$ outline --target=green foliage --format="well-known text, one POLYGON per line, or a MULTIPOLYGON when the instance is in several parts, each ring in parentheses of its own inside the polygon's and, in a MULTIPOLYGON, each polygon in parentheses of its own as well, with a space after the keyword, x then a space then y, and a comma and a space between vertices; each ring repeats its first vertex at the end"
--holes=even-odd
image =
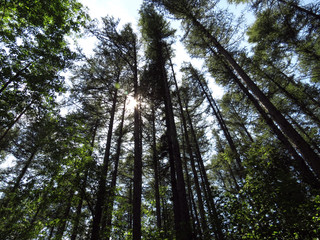
POLYGON ((194 236, 218 238, 217 229, 220 224, 224 239, 316 239, 320 234, 320 198, 318 185, 304 180, 304 173, 297 165, 286 146, 278 137, 243 89, 234 83, 235 72, 211 42, 210 34, 214 35, 221 45, 242 68, 313 149, 319 153, 320 136, 319 71, 320 67, 319 6, 315 2, 303 7, 301 1, 233 0, 229 2, 248 5, 256 16, 255 22, 246 31, 249 43, 245 42, 247 49, 240 49, 242 25, 227 10, 219 9, 217 1, 197 0, 145 0, 140 11, 139 25, 145 50, 144 58, 135 55, 140 41, 129 23, 119 29, 119 20, 106 16, 100 29, 94 22, 88 29, 98 40, 94 56, 81 58, 73 67, 72 89, 67 88, 61 73, 73 64, 77 56, 69 48, 66 37, 78 33, 87 22, 88 18, 80 3, 74 0, 40 1, 4 0, 0 8, 0 164, 14 157, 14 166, 0 170, 0 236, 9 239, 80 239, 89 238, 100 181, 101 167, 105 152, 106 130, 110 123, 112 101, 117 91, 114 126, 111 139, 110 156, 105 177, 106 201, 103 207, 104 235, 110 234, 111 239, 132 239, 132 225, 134 154, 132 109, 126 109, 123 129, 119 126, 125 99, 130 97, 134 79, 138 73, 142 129, 143 168, 142 203, 142 239, 175 239, 175 209, 171 168, 178 163, 170 164, 170 143, 165 118, 164 78, 170 86, 174 75, 169 72, 169 64, 173 54, 172 46, 177 37, 165 15, 168 11, 180 20, 185 34, 182 40, 191 56, 204 58, 208 72, 213 78, 185 63, 180 71, 184 74, 178 91, 169 86, 173 104, 174 122, 179 127, 182 123, 182 113, 191 115, 186 127, 188 136, 178 127, 177 137, 186 166, 183 173, 188 186, 188 207, 194 221, 192 227, 194 236), (211 119, 211 110, 200 87, 201 82, 210 96, 210 81, 214 81, 224 87, 225 93, 215 104, 234 144, 232 148, 216 119, 211 119), (63 105, 57 103, 57 96, 70 91, 70 97, 63 95, 69 113, 63 115, 59 110, 63 105), (158 180, 161 226, 157 223, 156 180, 158 180), (194 195, 197 175, 201 193, 194 195), (186 135, 190 138, 190 152, 186 151, 186 135), (195 175, 190 166, 191 156, 195 161, 195 175), (201 208, 199 196, 203 198, 203 217, 199 213, 201 208), (181 100, 183 113, 177 108, 179 95, 181 100), (119 160, 118 172, 114 167, 119 160), (143 67, 135 73, 137 65, 143 67), (115 176, 116 186, 111 185, 115 176), (209 181, 206 187, 205 173, 209 181), (200 160, 205 164, 201 170, 200 160))

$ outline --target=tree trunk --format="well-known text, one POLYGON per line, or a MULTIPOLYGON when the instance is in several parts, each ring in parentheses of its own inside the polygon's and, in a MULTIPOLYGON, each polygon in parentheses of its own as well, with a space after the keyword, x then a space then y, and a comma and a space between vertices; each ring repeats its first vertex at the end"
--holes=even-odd
POLYGON ((71 192, 68 199, 67 205, 62 216, 59 220, 60 220, 55 239, 60 240, 62 239, 63 235, 63 234, 65 230, 71 207, 74 194, 74 190, 71 190, 71 192))
POLYGON ((165 62, 162 51, 163 48, 161 43, 158 49, 158 56, 160 64, 162 81, 163 87, 163 91, 165 106, 165 110, 167 130, 167 135, 168 139, 170 164, 171 171, 175 171, 171 174, 172 180, 173 185, 176 177, 176 190, 174 184, 172 187, 174 198, 174 208, 175 220, 176 236, 177 240, 185 240, 189 239, 192 233, 190 226, 190 221, 188 209, 184 179, 183 174, 182 163, 180 155, 180 151, 174 119, 171 97, 165 69, 165 62), (176 169, 172 169, 173 167, 176 169))
MULTIPOLYGON (((85 173, 82 185, 80 188, 80 197, 76 210, 76 216, 73 225, 72 234, 70 240, 76 240, 78 234, 78 230, 81 216, 82 207, 85 196, 85 189, 87 184, 88 170, 87 168, 85 171, 85 173)), ((91 146, 92 150, 89 151, 88 155, 91 156, 92 156, 95 139, 99 123, 99 120, 96 120, 92 130, 91 146)))
POLYGON ((238 85, 243 92, 253 104, 264 120, 284 146, 295 160, 295 164, 292 164, 300 171, 302 175, 302 177, 305 181, 306 182, 318 188, 319 188, 320 184, 318 179, 316 178, 314 174, 309 168, 306 164, 302 157, 298 154, 294 148, 286 137, 276 125, 260 105, 258 101, 255 98, 248 90, 237 78, 237 77, 228 66, 225 65, 226 69, 228 69, 229 72, 233 78, 238 84, 238 85))
POLYGON ((19 77, 22 73, 24 71, 33 63, 31 62, 29 63, 22 69, 17 72, 19 73, 16 73, 16 75, 12 77, 9 81, 6 82, 0 90, 0 94, 2 94, 3 91, 7 88, 9 84, 19 77))
POLYGON ((110 152, 112 136, 113 125, 116 107, 118 90, 116 89, 115 89, 112 106, 109 125, 107 137, 107 142, 106 144, 104 157, 103 164, 101 167, 101 173, 99 181, 97 197, 96 203, 95 207, 91 233, 91 240, 96 240, 100 239, 100 224, 103 210, 104 202, 105 204, 106 186, 106 180, 108 169, 110 152))
POLYGON ((294 8, 299 11, 304 13, 315 18, 315 19, 320 20, 320 15, 317 14, 310 10, 303 8, 296 4, 292 1, 290 2, 283 0, 277 0, 280 2, 286 5, 288 5, 294 8))
MULTIPOLYGON (((299 134, 295 129, 285 118, 281 113, 271 102, 259 88, 246 73, 230 54, 204 26, 193 16, 188 16, 193 23, 196 28, 204 34, 209 39, 230 65, 247 85, 250 90, 257 98, 260 102, 267 110, 271 116, 273 120, 277 123, 283 132, 298 149, 301 154, 311 167, 319 179, 320 177, 320 158, 314 151, 310 146, 299 134)), ((234 81, 239 85, 240 81, 234 81)), ((214 51, 213 54, 217 54, 214 51)), ((208 43, 209 47, 211 45, 208 43)))
POLYGON ((197 74, 195 73, 196 80, 202 91, 205 95, 209 103, 209 104, 213 111, 217 119, 221 129, 222 129, 225 137, 235 158, 239 169, 240 176, 243 180, 245 177, 244 168, 243 168, 241 160, 233 140, 231 136, 228 128, 217 105, 210 92, 208 94, 208 87, 205 82, 204 84, 201 80, 197 74))
MULTIPOLYGON (((186 142, 186 147, 189 155, 194 182, 198 200, 199 212, 200 210, 201 224, 202 228, 205 239, 209 238, 208 225, 207 227, 206 219, 206 215, 204 210, 204 206, 201 193, 200 185, 199 183, 197 171, 195 166, 195 162, 192 149, 190 142, 189 137, 186 120, 184 114, 183 107, 177 82, 176 79, 174 70, 171 58, 169 58, 172 73, 177 93, 178 102, 180 110, 180 114, 186 142)), ((189 106, 185 106, 186 108, 189 106)))
POLYGON ((12 128, 20 119, 30 107, 33 104, 33 100, 31 103, 27 105, 24 109, 16 118, 9 126, 6 130, 0 137, 0 142, 2 142, 5 137, 12 128))
POLYGON ((213 198, 213 196, 207 176, 204 165, 200 150, 200 147, 199 147, 197 138, 193 127, 192 120, 188 111, 186 108, 186 112, 189 123, 191 133, 193 140, 195 144, 196 154, 200 168, 200 171, 202 171, 207 189, 206 190, 208 194, 209 195, 207 199, 208 205, 210 204, 210 207, 212 212, 211 217, 214 223, 214 229, 215 237, 217 240, 221 240, 225 239, 224 235, 222 231, 222 224, 218 215, 215 204, 213 198))
POLYGON ((118 171, 119 161, 120 157, 122 140, 123 136, 123 131, 124 119, 126 107, 126 99, 125 97, 123 111, 122 110, 121 120, 119 128, 120 129, 119 134, 119 136, 117 142, 117 146, 115 158, 114 172, 113 172, 111 185, 110 188, 111 192, 110 190, 109 202, 107 206, 106 227, 106 239, 110 239, 111 230, 112 224, 112 219, 114 203, 115 193, 117 181, 118 171))
MULTIPOLYGON (((193 211, 193 206, 192 201, 193 203, 193 196, 192 198, 193 193, 192 191, 190 177, 189 178, 189 173, 186 161, 186 155, 185 148, 184 139, 182 139, 183 158, 183 164, 186 177, 187 189, 188 190, 187 193, 189 210, 192 222, 193 233, 193 237, 197 235, 197 234, 201 236, 201 232, 199 232, 199 228, 197 228, 197 224, 198 226, 200 225, 199 221, 195 220, 198 215, 197 210, 193 211)), ((182 132, 182 129, 181 130, 182 132)))
POLYGON ((160 231, 162 226, 161 221, 161 208, 160 203, 159 184, 159 176, 158 159, 158 155, 156 145, 156 138, 155 115, 155 107, 153 103, 152 108, 152 153, 153 159, 154 175, 155 181, 154 188, 155 194, 156 208, 157 226, 159 231, 160 231))
MULTIPOLYGON (((142 141, 141 136, 142 128, 140 111, 139 104, 135 105, 134 112, 134 175, 133 198, 133 240, 141 240, 141 205, 142 183, 142 141)), ((138 78, 137 71, 137 68, 136 43, 134 43, 134 98, 136 101, 138 103, 139 99, 138 78)))
POLYGON ((26 161, 24 166, 16 180, 14 185, 11 191, 12 192, 14 192, 19 188, 20 184, 21 181, 28 169, 35 156, 38 149, 37 147, 36 149, 34 149, 27 161, 26 161))
POLYGON ((320 127, 320 119, 315 115, 311 109, 309 109, 307 105, 294 96, 294 95, 287 91, 287 89, 280 84, 275 80, 268 74, 264 72, 257 66, 256 67, 260 73, 261 72, 264 76, 265 75, 267 79, 268 79, 276 85, 287 97, 293 101, 293 103, 300 107, 301 110, 311 119, 320 127))

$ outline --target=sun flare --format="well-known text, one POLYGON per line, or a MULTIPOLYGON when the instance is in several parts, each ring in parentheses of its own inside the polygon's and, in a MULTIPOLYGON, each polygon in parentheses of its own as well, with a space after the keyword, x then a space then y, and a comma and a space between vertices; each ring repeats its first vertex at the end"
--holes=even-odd
POLYGON ((136 106, 137 106, 138 102, 139 101, 135 101, 137 100, 133 98, 135 97, 129 96, 128 95, 126 106, 129 111, 133 111, 136 106))

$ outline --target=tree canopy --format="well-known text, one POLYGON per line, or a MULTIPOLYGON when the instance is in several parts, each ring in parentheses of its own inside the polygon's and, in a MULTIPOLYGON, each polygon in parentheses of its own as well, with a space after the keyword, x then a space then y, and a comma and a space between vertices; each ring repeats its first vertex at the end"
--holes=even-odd
POLYGON ((316 239, 320 234, 320 94, 319 82, 320 62, 320 7, 319 2, 306 4, 299 0, 253 1, 241 0, 219 1, 203 0, 145 0, 140 7, 137 32, 130 22, 121 26, 113 16, 104 16, 100 22, 90 19, 84 7, 76 0, 36 1, 3 0, 0 6, 0 162, 0 239, 92 239, 174 239, 178 240, 241 239, 316 239), (72 42, 84 32, 96 39, 93 55, 84 55, 80 49, 73 50, 72 42), (203 66, 185 61, 179 66, 176 61, 180 53, 174 48, 179 40, 193 59, 203 59, 203 66), (252 23, 248 26, 245 20, 227 9, 231 6, 236 9, 244 7, 244 13, 252 14, 252 23), (214 83, 224 89, 222 97, 216 97, 214 83), (180 24, 181 29, 173 29, 172 19, 180 24))

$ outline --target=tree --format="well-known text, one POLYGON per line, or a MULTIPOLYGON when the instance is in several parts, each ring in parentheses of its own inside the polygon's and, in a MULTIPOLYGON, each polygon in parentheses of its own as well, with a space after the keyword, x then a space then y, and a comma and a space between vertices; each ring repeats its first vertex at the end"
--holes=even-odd
POLYGON ((149 44, 147 55, 153 61, 152 66, 155 74, 159 74, 158 80, 160 81, 161 91, 164 97, 166 122, 167 128, 167 134, 170 159, 171 182, 172 186, 174 207, 175 225, 177 239, 185 239, 189 238, 190 234, 188 206, 187 204, 185 186, 183 175, 182 164, 180 154, 179 145, 177 139, 177 134, 172 107, 171 96, 168 83, 167 74, 165 68, 166 60, 167 56, 165 55, 167 47, 165 39, 172 35, 173 31, 168 28, 168 24, 164 20, 162 16, 156 13, 151 5, 148 5, 140 11, 141 16, 140 24, 142 27, 142 33, 144 38, 149 44))
MULTIPOLYGON (((210 29, 205 27, 205 23, 201 23, 200 19, 203 19, 200 14, 206 9, 208 9, 208 3, 205 1, 200 4, 195 1, 181 1, 173 3, 168 1, 153 1, 165 7, 178 18, 184 20, 187 24, 191 24, 196 32, 200 34, 200 38, 204 39, 207 46, 212 53, 215 54, 214 50, 210 47, 215 47, 217 52, 222 55, 223 61, 227 62, 230 66, 240 77, 242 81, 246 84, 248 89, 252 92, 262 105, 265 107, 272 118, 279 126, 286 136, 297 148, 304 158, 305 161, 310 165, 312 169, 319 178, 320 174, 319 156, 296 130, 253 81, 243 68, 239 65, 229 52, 220 43, 215 36, 210 33, 210 29)), ((240 84, 237 80, 235 83, 240 84)))
MULTIPOLYGON (((29 1, 4 1, 0 8, 1 14, 0 24, 1 28, 0 41, 4 45, 0 54, 1 60, 1 83, 0 87, 1 105, 0 112, 3 117, 1 121, 0 141, 10 143, 15 135, 8 135, 13 129, 20 119, 25 115, 32 115, 37 108, 52 106, 56 93, 61 93, 64 91, 63 80, 59 72, 70 66, 71 61, 75 58, 75 54, 71 51, 64 37, 68 35, 79 31, 81 26, 85 24, 87 17, 83 9, 81 4, 73 0, 63 0, 54 2, 46 1, 36 4, 29 1)), ((2 150, 7 149, 2 146, 2 150)))

